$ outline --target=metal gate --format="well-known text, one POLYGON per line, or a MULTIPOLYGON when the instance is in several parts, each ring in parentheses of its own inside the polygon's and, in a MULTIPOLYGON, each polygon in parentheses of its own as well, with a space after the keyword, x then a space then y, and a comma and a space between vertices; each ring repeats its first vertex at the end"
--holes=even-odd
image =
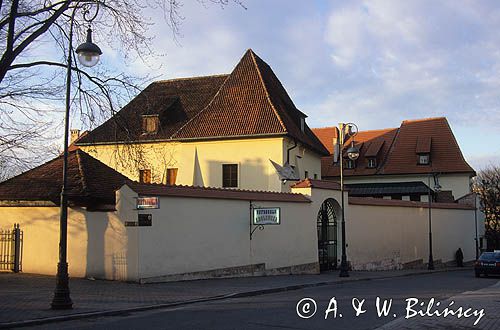
POLYGON ((10 270, 17 273, 17 272, 22 271, 22 254, 23 236, 23 232, 24 231, 20 230, 19 224, 14 224, 14 228, 5 230, 0 229, 0 271, 10 270))
POLYGON ((335 269, 337 268, 337 217, 334 206, 335 200, 327 199, 322 204, 317 217, 318 250, 320 271, 335 269))

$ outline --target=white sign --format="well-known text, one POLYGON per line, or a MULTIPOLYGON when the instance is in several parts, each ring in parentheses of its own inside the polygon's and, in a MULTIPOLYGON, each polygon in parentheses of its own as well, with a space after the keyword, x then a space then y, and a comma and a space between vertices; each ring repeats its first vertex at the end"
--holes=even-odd
POLYGON ((136 208, 141 210, 144 209, 158 209, 160 208, 159 203, 159 198, 157 197, 138 197, 137 200, 137 204, 136 208))
POLYGON ((273 207, 271 208, 254 208, 253 211, 253 224, 256 225, 279 225, 280 223, 280 208, 278 207, 273 207))

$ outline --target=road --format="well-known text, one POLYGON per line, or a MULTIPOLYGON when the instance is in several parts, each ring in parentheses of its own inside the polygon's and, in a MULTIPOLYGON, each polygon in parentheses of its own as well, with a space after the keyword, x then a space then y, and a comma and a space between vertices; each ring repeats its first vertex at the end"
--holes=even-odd
MULTIPOLYGON (((475 278, 470 270, 409 276, 388 279, 353 282, 250 297, 200 303, 176 308, 97 318, 69 321, 44 325, 32 328, 41 329, 177 329, 181 330, 208 329, 226 330, 235 329, 247 329, 251 330, 276 329, 374 329, 396 319, 406 316, 407 298, 417 298, 426 304, 431 298, 445 306, 449 304, 446 299, 466 291, 475 291, 498 283, 500 278, 475 278), (316 312, 312 317, 305 319, 298 316, 296 311, 297 303, 305 297, 314 299, 317 306, 316 312), (375 305, 377 296, 384 300, 392 299, 392 307, 388 316, 378 317, 375 305), (365 298, 362 308, 365 312, 356 317, 352 304, 353 298, 357 298, 360 303, 365 298), (325 311, 334 297, 337 304, 336 318, 333 311, 329 313, 329 317, 325 320, 325 311)), ((312 302, 309 306, 302 306, 298 309, 304 314, 314 311, 312 302)), ((482 306, 469 306, 478 311, 482 306)), ((333 302, 330 307, 334 307, 333 302)))

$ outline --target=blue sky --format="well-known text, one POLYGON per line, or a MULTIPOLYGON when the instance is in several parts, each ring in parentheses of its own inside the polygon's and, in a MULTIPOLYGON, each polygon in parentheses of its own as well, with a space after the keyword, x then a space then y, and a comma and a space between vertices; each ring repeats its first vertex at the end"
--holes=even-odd
MULTIPOLYGON (((235 4, 223 8, 209 4, 205 6, 194 0, 185 0, 181 12, 185 18, 181 27, 181 36, 176 43, 162 17, 153 11, 147 13, 156 24, 150 29, 155 38, 152 47, 163 55, 144 62, 137 60, 129 63, 125 69, 137 74, 148 74, 152 72, 160 79, 224 73, 230 72, 247 49, 251 48, 271 66, 291 96, 298 108, 309 115, 308 124, 312 127, 332 126, 342 121, 356 122, 361 130, 400 126, 401 120, 441 116, 447 117, 466 158, 477 171, 490 163, 500 164, 500 51, 500 3, 496 1, 328 1, 245 0, 246 10, 235 4)), ((101 65, 116 63, 116 51, 103 46, 104 55, 101 65)))

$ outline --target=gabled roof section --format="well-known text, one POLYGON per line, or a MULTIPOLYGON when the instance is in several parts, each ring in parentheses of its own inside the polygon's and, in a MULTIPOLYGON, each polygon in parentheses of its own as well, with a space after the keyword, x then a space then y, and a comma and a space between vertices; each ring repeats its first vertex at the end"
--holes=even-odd
POLYGON ((77 144, 108 143, 153 140, 162 140, 171 139, 172 135, 202 110, 214 96, 229 75, 210 76, 167 80, 154 82, 147 87, 111 118, 79 140, 77 144), (142 134, 142 115, 160 115, 160 126, 158 132, 154 136, 142 134))
POLYGON ((153 140, 183 140, 270 136, 277 135, 290 136, 321 155, 325 155, 329 153, 311 130, 305 123, 302 131, 301 123, 307 116, 295 107, 293 102, 270 66, 249 49, 229 75, 193 78, 154 83, 147 88, 112 118, 89 134, 80 144, 153 140), (159 114, 160 118, 160 128, 157 134, 142 136, 141 115, 159 114))
POLYGON ((397 138, 385 164, 381 170, 381 174, 409 174, 417 173, 421 174, 430 173, 467 173, 476 174, 470 166, 465 160, 457 142, 446 118, 440 117, 415 120, 406 120, 402 122, 397 138), (416 150, 429 150, 430 154, 430 165, 417 165, 416 150))
MULTIPOLYGON (((355 144, 361 147, 360 156, 356 162, 356 169, 344 169, 344 176, 361 176, 381 174, 415 174, 438 173, 468 173, 475 175, 474 171, 465 160, 446 118, 440 117, 415 120, 404 120, 399 128, 365 131, 360 131, 354 138, 355 144), (418 153, 430 153, 430 165, 417 165, 417 157, 418 153), (367 159, 371 157, 377 157, 377 168, 367 168, 367 159)), ((333 163, 333 156, 322 157, 322 178, 339 177, 339 165, 333 163)), ((328 145, 335 135, 335 127, 328 128, 314 129, 315 132, 325 145, 328 145)), ((348 139, 344 145, 350 145, 352 139, 348 139)))
MULTIPOLYGON (((115 205, 115 190, 119 188, 127 179, 127 178, 79 149, 69 153, 68 158, 68 197, 70 201, 78 205, 93 207, 102 204, 115 205)), ((50 201, 57 205, 60 203, 60 195, 62 184, 62 177, 63 157, 60 156, 48 162, 1 183, 0 184, 0 200, 15 201, 50 201)))
MULTIPOLYGON (((360 155, 356 163, 356 167, 353 169, 344 168, 344 175, 371 175, 376 174, 378 170, 382 165, 398 132, 398 128, 390 128, 388 129, 361 131, 354 137, 355 146, 360 147, 360 155), (367 168, 367 158, 377 157, 377 168, 367 168)), ((340 170, 339 163, 334 163, 333 155, 321 158, 322 176, 323 178, 340 176, 340 170)), ((328 139, 322 143, 326 144, 335 137, 335 127, 320 129, 319 137, 328 139)), ((345 146, 350 146, 353 139, 349 139, 345 142, 345 146)), ((346 149, 343 150, 345 155, 346 149)), ((316 128, 313 132, 317 132, 316 128)))

